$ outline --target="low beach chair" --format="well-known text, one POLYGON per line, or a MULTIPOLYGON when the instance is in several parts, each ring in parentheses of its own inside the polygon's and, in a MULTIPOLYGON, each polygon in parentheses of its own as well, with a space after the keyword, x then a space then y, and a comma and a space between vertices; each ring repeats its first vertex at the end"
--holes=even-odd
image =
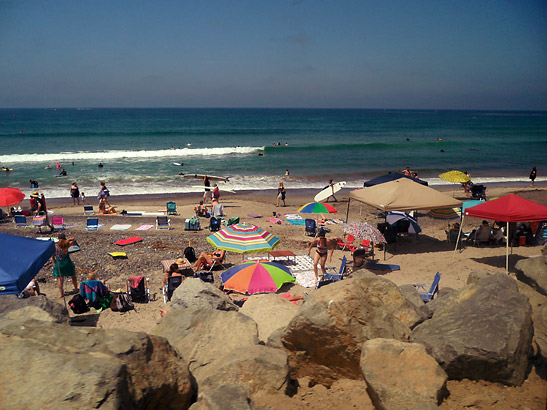
POLYGON ((17 228, 18 227, 24 227, 28 226, 27 217, 23 215, 15 215, 14 218, 14 222, 17 228))
POLYGON ((337 241, 337 245, 343 249, 340 250, 344 251, 347 247, 348 249, 352 246, 355 239, 354 235, 348 234, 346 238, 346 240, 337 241))
POLYGON ((160 230, 162 229, 169 230, 170 228, 170 219, 166 216, 157 216, 156 219, 156 230, 160 230))
POLYGON ((92 205, 84 205, 83 207, 84 211, 84 215, 89 216, 94 215, 95 213, 95 212, 92 205))
POLYGON ((307 218, 309 219, 305 219, 305 229, 304 234, 308 236, 315 236, 317 231, 317 227, 315 219, 311 219, 307 218))
POLYGON ((127 280, 126 290, 131 298, 132 302, 141 303, 149 303, 150 299, 149 278, 145 278, 144 276, 135 276, 127 280))
POLYGON ((334 267, 326 267, 326 273, 322 276, 317 284, 318 289, 333 282, 338 281, 343 279, 347 264, 347 259, 345 255, 342 259, 340 267, 338 270, 334 267))
POLYGON ((428 292, 425 284, 419 284, 417 283, 413 285, 417 290, 421 297, 424 302, 426 303, 432 300, 439 290, 439 284, 441 276, 438 271, 435 276, 431 286, 428 292))
POLYGON ((174 202, 171 201, 166 203, 167 215, 178 215, 177 211, 177 207, 175 202, 174 202))
POLYGON ((87 219, 86 228, 84 229, 89 230, 98 230, 99 228, 99 219, 97 218, 89 218, 87 219))
POLYGON ((51 218, 51 222, 55 230, 64 230, 65 228, 64 217, 60 216, 54 216, 51 218))
POLYGON ((184 278, 183 276, 177 276, 179 275, 175 276, 172 276, 168 277, 167 282, 163 288, 162 287, 163 299, 164 303, 166 303, 171 300, 172 295, 175 289, 179 286, 180 286, 184 278))
POLYGON ((210 219, 210 223, 209 227, 210 231, 214 232, 220 230, 221 228, 221 219, 219 218, 211 217, 210 219))

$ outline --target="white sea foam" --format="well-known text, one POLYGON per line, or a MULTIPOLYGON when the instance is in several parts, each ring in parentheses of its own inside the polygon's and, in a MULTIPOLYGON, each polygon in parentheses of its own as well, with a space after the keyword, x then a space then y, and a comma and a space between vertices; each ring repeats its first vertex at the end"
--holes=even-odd
POLYGON ((0 155, 0 163, 35 163, 40 162, 51 163, 57 161, 72 161, 79 160, 100 161, 129 158, 133 160, 147 160, 153 158, 171 158, 176 161, 182 157, 201 156, 218 156, 238 154, 243 155, 263 150, 264 147, 253 146, 243 147, 239 146, 237 147, 197 148, 164 149, 160 150, 142 150, 138 151, 116 150, 89 152, 90 151, 68 152, 37 154, 39 153, 23 154, 0 155))

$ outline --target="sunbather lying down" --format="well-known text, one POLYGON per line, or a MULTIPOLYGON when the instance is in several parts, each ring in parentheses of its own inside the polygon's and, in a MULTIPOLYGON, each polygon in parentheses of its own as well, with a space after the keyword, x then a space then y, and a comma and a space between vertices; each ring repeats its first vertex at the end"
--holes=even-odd
POLYGON ((196 261, 193 266, 194 271, 197 272, 203 264, 209 266, 213 265, 214 261, 221 262, 225 255, 225 250, 221 250, 217 249, 213 253, 201 252, 201 253, 196 261))

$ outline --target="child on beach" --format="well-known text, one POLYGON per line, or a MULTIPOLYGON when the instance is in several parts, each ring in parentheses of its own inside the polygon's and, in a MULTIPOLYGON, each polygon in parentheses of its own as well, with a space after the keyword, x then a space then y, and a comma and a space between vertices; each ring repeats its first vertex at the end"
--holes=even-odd
POLYGON ((86 199, 85 194, 82 190, 81 195, 81 200, 83 205, 87 204, 86 203, 86 199))
POLYGON ((280 201, 283 201, 283 205, 284 207, 286 206, 285 199, 286 192, 284 187, 284 183, 282 182, 280 182, 277 192, 278 192, 277 197, 277 202, 276 206, 279 207, 280 203, 280 201))

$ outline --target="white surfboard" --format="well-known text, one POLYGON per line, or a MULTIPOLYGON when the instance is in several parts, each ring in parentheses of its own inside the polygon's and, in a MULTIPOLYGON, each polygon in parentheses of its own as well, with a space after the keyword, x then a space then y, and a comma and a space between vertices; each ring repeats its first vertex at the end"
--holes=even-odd
POLYGON ((321 191, 314 197, 314 201, 317 202, 322 202, 335 193, 339 191, 346 185, 346 181, 342 181, 334 184, 333 183, 333 187, 329 186, 321 191))
MULTIPOLYGON (((235 195, 236 191, 224 188, 223 188, 219 186, 219 190, 222 192, 227 192, 234 193, 235 195)), ((192 187, 196 188, 200 188, 204 189, 204 186, 202 185, 193 185, 192 187)), ((213 188, 214 190, 214 187, 210 187, 211 191, 212 192, 213 188)))
MULTIPOLYGON (((195 179, 199 179, 204 180, 202 179, 206 176, 203 174, 186 174, 182 176, 184 177, 183 178, 195 179)), ((214 176, 208 175, 208 179, 211 181, 221 181, 225 182, 229 181, 229 178, 225 177, 214 176)))
POLYGON ((172 164, 178 166, 183 166, 183 163, 179 163, 175 162, 175 163, 172 164))

